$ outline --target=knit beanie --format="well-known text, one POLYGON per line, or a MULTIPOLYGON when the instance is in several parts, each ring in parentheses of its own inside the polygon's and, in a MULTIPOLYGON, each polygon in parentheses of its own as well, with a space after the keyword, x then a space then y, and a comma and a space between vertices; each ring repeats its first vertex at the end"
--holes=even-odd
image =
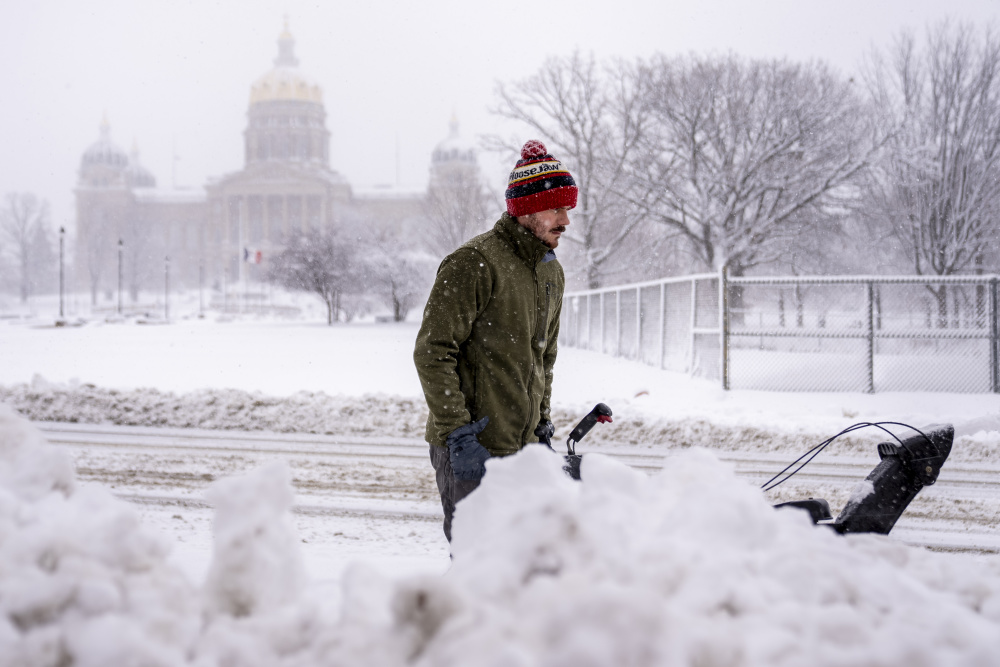
POLYGON ((505 195, 508 213, 512 216, 516 217, 556 208, 574 208, 577 202, 578 189, 573 178, 560 162, 551 155, 540 141, 530 140, 523 145, 521 157, 510 174, 505 195))

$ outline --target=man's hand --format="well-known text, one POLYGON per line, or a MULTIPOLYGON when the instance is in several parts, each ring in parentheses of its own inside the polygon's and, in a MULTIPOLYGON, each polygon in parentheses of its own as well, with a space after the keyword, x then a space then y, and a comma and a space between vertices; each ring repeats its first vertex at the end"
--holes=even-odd
POLYGON ((490 456, 489 452, 485 449, 477 439, 477 435, 484 430, 489 421, 488 416, 474 422, 457 428, 448 436, 446 442, 450 452, 450 462, 455 477, 460 480, 467 481, 473 481, 481 479, 485 473, 484 463, 490 456))
POLYGON ((545 444, 552 450, 551 439, 554 434, 554 426, 551 421, 546 419, 539 422, 534 431, 534 433, 539 439, 539 443, 545 444))

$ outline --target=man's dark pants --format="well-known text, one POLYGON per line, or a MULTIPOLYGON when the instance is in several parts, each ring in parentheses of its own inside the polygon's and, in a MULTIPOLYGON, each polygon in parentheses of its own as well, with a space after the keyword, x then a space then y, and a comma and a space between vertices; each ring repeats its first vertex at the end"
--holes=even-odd
POLYGON ((456 504, 467 496, 479 486, 481 480, 463 481, 455 478, 450 462, 449 450, 447 446, 430 445, 430 459, 436 474, 436 479, 444 512, 444 533, 449 542, 451 541, 451 530, 452 520, 456 504))

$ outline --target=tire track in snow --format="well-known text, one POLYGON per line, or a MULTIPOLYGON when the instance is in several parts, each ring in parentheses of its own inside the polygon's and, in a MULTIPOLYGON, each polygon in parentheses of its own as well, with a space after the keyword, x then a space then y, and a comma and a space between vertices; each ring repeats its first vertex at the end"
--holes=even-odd
MULTIPOLYGON (((261 458, 279 456, 290 461, 297 493, 322 499, 351 498, 362 504, 297 503, 296 512, 327 516, 368 516, 396 520, 439 520, 437 511, 387 510, 385 500, 419 499, 432 508, 437 499, 427 455, 427 443, 415 438, 217 431, 52 423, 40 425, 50 442, 70 447, 77 456, 80 479, 111 485, 121 498, 141 504, 172 504, 208 508, 205 502, 169 491, 174 490, 200 491, 216 478, 258 465, 261 458), (147 493, 150 489, 163 490, 166 496, 147 493)), ((945 466, 937 483, 920 493, 894 533, 909 543, 947 551, 1000 552, 1000 534, 996 526, 1000 511, 1000 467, 963 463, 945 466)), ((771 499, 775 502, 810 495, 829 498, 833 507, 878 463, 873 452, 873 458, 821 457, 791 479, 790 487, 771 499)), ((761 484, 791 462, 783 455, 720 451, 719 458, 732 464, 737 474, 761 484)), ((654 473, 668 463, 670 452, 655 455, 644 448, 604 444, 588 449, 584 443, 579 451, 606 454, 638 469, 654 473)))
MULTIPOLYGON (((427 443, 421 439, 300 434, 264 434, 260 432, 235 433, 194 430, 187 432, 177 429, 158 429, 147 427, 120 427, 45 423, 40 425, 50 442, 75 447, 144 448, 180 454, 187 450, 293 456, 320 456, 355 460, 396 458, 427 462, 427 443)), ((946 463, 935 488, 973 489, 975 495, 1000 496, 1000 466, 982 464, 946 463)), ((822 481, 861 481, 877 463, 877 458, 865 459, 837 457, 815 459, 792 479, 822 481)), ((728 451, 717 451, 718 459, 734 464, 737 475, 767 479, 792 461, 778 454, 757 455, 728 451)), ((579 451, 605 454, 636 468, 651 471, 660 470, 674 450, 659 454, 630 451, 625 447, 596 447, 590 451, 582 444, 579 451)))

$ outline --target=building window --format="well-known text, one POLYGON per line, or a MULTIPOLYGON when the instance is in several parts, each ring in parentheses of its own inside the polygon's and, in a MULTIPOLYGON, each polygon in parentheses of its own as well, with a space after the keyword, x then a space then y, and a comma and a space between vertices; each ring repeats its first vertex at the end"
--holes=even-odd
POLYGON ((248 218, 248 239, 250 243, 257 243, 263 239, 264 235, 263 200, 261 196, 250 196, 247 198, 248 218))
POLYGON ((272 195, 267 197, 267 210, 270 240, 277 243, 281 241, 284 234, 285 226, 283 203, 283 198, 280 196, 272 195))
POLYGON ((310 229, 320 229, 322 225, 322 198, 318 196, 310 196, 306 198, 306 217, 308 225, 310 229))
POLYGON ((228 199, 228 215, 229 239, 230 243, 236 244, 240 244, 240 197, 234 196, 228 199))
POLYGON ((217 199, 212 201, 211 225, 213 230, 212 235, 212 239, 215 244, 221 244, 223 236, 223 226, 224 222, 223 213, 223 202, 217 199))
POLYGON ((302 217, 302 198, 299 196, 288 196, 287 198, 289 225, 292 234, 296 234, 301 233, 303 220, 302 217))
POLYGON ((203 226, 198 221, 190 220, 187 224, 187 241, 190 246, 194 248, 200 248, 204 246, 203 235, 203 226))

